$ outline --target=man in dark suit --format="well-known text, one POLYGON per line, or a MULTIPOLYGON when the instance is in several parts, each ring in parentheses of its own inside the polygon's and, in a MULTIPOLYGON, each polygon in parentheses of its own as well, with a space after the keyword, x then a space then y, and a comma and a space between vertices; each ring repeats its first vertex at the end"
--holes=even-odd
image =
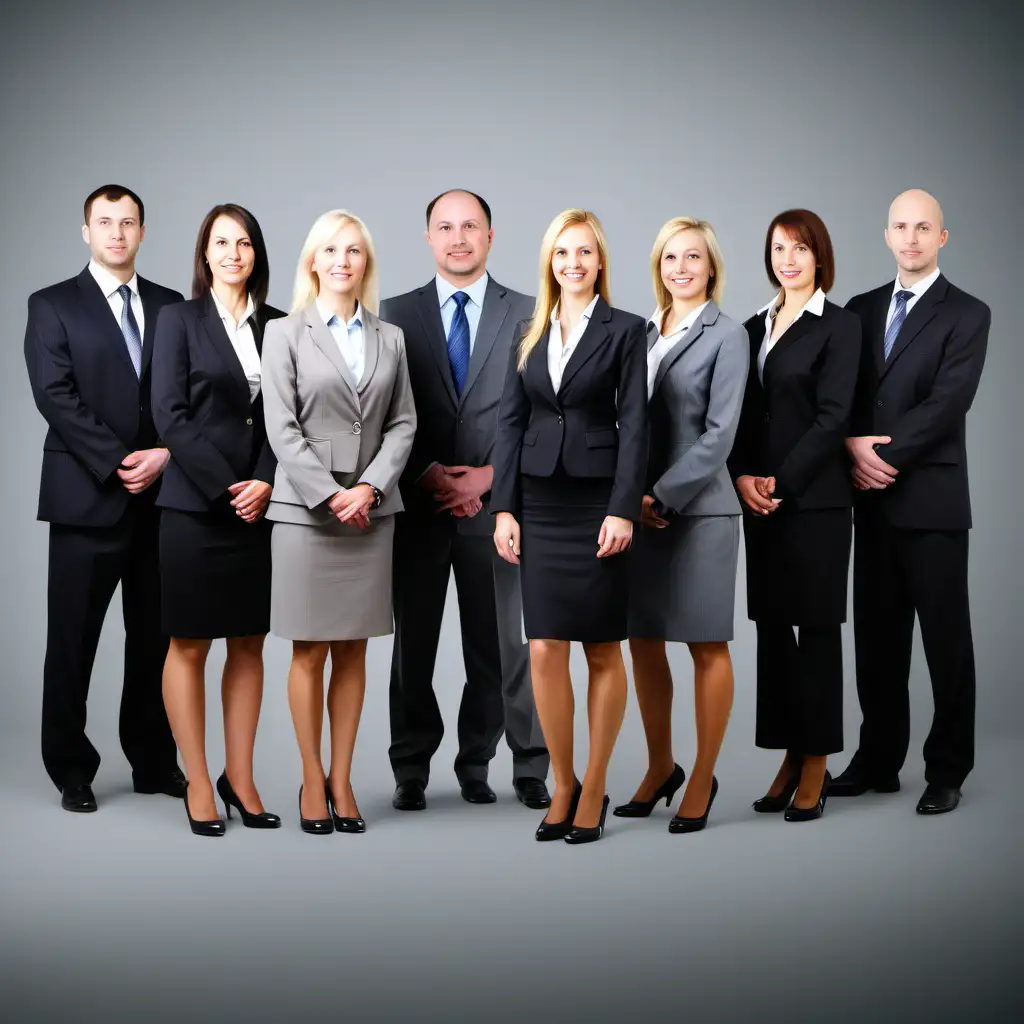
POLYGON ((532 314, 534 300, 496 283, 485 270, 493 235, 489 205, 474 193, 456 190, 441 194, 427 206, 427 238, 437 265, 436 277, 422 287, 381 303, 380 318, 403 328, 418 422, 414 446, 400 483, 405 510, 396 523, 394 566, 395 631, 390 692, 392 742, 390 755, 397 786, 393 806, 403 810, 424 809, 430 759, 442 740, 443 724, 433 688, 434 667, 449 576, 455 570, 466 676, 458 722, 459 751, 454 766, 464 799, 473 803, 491 803, 497 798, 487 782, 488 768, 503 730, 513 754, 513 785, 518 798, 529 807, 544 808, 550 801, 544 781, 550 763, 534 705, 522 619, 518 569, 495 556, 492 520, 484 507, 493 479, 491 460, 497 429, 497 414, 515 325, 532 314))
POLYGON ((121 583, 125 635, 125 662, 119 726, 121 745, 131 765, 135 792, 184 796, 184 783, 162 701, 161 678, 167 642, 160 629, 155 485, 168 461, 151 419, 149 369, 157 313, 165 304, 182 301, 182 295, 136 276, 135 258, 144 234, 144 205, 134 193, 120 185, 108 185, 94 191, 85 202, 82 235, 92 254, 88 266, 76 277, 34 293, 29 297, 25 357, 35 402, 49 425, 45 438, 37 518, 50 523, 47 642, 43 680, 42 751, 45 768, 62 795, 62 806, 69 811, 95 811, 96 803, 91 786, 101 758, 85 734, 87 696, 96 649, 106 611, 116 586, 121 583))
POLYGON ((896 792, 909 743, 909 677, 914 616, 918 616, 936 707, 932 727, 924 746, 927 786, 916 810, 930 815, 955 809, 974 759, 975 669, 968 600, 968 532, 971 522, 966 453, 966 417, 981 379, 991 315, 987 305, 955 287, 938 270, 938 253, 947 238, 940 206, 930 194, 912 189, 893 200, 885 236, 899 268, 896 281, 850 300, 847 307, 861 317, 864 340, 853 431, 847 443, 855 488, 854 619, 858 692, 863 716, 859 746, 848 768, 830 786, 830 796, 856 796, 868 790, 896 792))

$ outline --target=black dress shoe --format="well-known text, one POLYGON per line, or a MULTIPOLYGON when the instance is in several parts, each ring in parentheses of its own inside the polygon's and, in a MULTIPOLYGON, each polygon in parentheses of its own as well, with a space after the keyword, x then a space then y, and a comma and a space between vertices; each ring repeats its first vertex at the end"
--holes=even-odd
POLYGON ((475 804, 490 804, 497 800, 496 794, 486 781, 482 780, 471 779, 461 784, 461 795, 465 801, 475 804))
POLYGON ((425 797, 425 784, 414 779, 398 783, 392 801, 392 805, 396 810, 405 811, 416 811, 425 809, 427 805, 425 797))
POLYGON ((883 776, 875 775, 863 770, 853 762, 831 783, 829 795, 835 797, 850 797, 859 796, 869 791, 873 790, 879 793, 894 793, 900 790, 899 776, 895 774, 883 776))
POLYGON ((752 807, 757 813, 778 813, 784 811, 788 806, 799 785, 800 774, 798 770, 787 782, 778 795, 766 795, 753 802, 752 807))
POLYGON ((597 841, 602 838, 606 815, 609 804, 609 798, 606 794, 603 799, 601 813, 598 825, 593 827, 579 827, 574 825, 564 838, 564 842, 571 845, 585 844, 597 841))
POLYGON ((94 794, 90 785, 85 783, 70 783, 63 786, 62 791, 61 805, 64 810, 79 813, 93 812, 97 810, 97 804, 94 794))
POLYGON ((187 781, 185 785, 184 804, 191 831, 196 835, 210 837, 218 837, 226 834, 226 825, 224 820, 219 818, 198 820, 193 819, 189 807, 187 795, 187 781))
POLYGON ((667 806, 671 804, 672 799, 676 792, 685 781, 685 770, 676 763, 673 770, 667 779, 655 792, 652 798, 646 801, 631 800, 625 804, 615 807, 612 814, 616 816, 636 818, 649 816, 658 802, 664 798, 667 806))
POLYGON ((281 820, 279 816, 268 812, 252 813, 246 809, 227 778, 225 770, 217 779, 216 788, 225 805, 225 818, 230 819, 232 806, 238 810, 244 826, 249 828, 264 829, 275 829, 281 826, 281 820))
POLYGON ((360 817, 343 817, 336 813, 334 802, 329 783, 325 779, 325 793, 329 810, 336 832, 352 834, 362 833, 366 831, 365 821, 360 817))
POLYGON ((522 777, 513 780, 513 787, 518 800, 526 806, 532 809, 543 809, 549 807, 551 802, 549 792, 544 781, 533 777, 522 777))
POLYGON ((704 814, 697 818, 682 817, 677 815, 673 816, 668 827, 669 832, 674 834, 687 833, 703 830, 706 826, 709 814, 719 788, 717 778, 713 776, 711 789, 707 805, 704 814))
POLYGON ((916 810, 919 814, 931 815, 945 813, 955 810, 959 803, 962 795, 960 789, 956 787, 939 785, 934 783, 928 783, 917 805, 916 810))
POLYGON ((303 831, 309 834, 320 835, 324 835, 333 833, 334 829, 333 819, 331 817, 316 819, 308 819, 302 816, 301 807, 301 800, 303 789, 300 785, 299 796, 300 826, 303 831))
POLYGON ((546 842, 564 839, 573 826, 573 821, 582 791, 582 782, 575 780, 568 813, 565 819, 557 822, 542 821, 535 832, 535 839, 540 842, 546 842))
POLYGON ((791 804, 785 811, 784 819, 789 822, 802 822, 816 819, 822 816, 827 796, 830 794, 831 775, 826 771, 817 803, 809 808, 797 808, 791 804))
POLYGON ((185 776, 179 768, 175 767, 166 773, 152 776, 138 776, 133 771, 133 788, 136 793, 145 794, 162 794, 181 799, 185 799, 186 781, 185 776))

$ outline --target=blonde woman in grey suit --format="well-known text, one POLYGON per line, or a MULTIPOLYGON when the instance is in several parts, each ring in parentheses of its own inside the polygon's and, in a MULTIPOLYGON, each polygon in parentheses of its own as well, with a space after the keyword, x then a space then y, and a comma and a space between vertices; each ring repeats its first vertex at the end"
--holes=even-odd
POLYGON ((403 508, 397 483, 411 449, 416 423, 402 331, 375 316, 377 296, 376 260, 370 236, 362 220, 344 210, 324 213, 312 226, 300 256, 291 315, 267 326, 262 359, 267 436, 279 463, 267 518, 273 521, 271 631, 294 642, 288 685, 290 707, 303 764, 303 783, 299 796, 301 828, 310 834, 365 831, 350 783, 351 763, 364 694, 366 638, 393 632, 391 591, 394 515, 403 508), (324 699, 323 676, 328 653, 332 661, 326 702, 330 722, 331 764, 325 779, 321 754, 324 699))
POLYGON ((641 528, 634 540, 629 609, 629 635, 636 690, 648 744, 649 768, 633 799, 613 812, 620 817, 646 817, 661 798, 668 804, 686 776, 673 757, 671 719, 673 681, 666 653, 666 641, 687 642, 694 665, 697 754, 691 777, 669 832, 693 832, 704 828, 718 785, 713 772, 733 703, 733 675, 728 643, 732 638, 741 508, 726 465, 737 429, 749 364, 749 345, 744 328, 721 312, 718 305, 725 285, 722 255, 710 223, 680 216, 667 222, 659 232, 650 258, 657 306, 648 325, 649 462, 641 528))

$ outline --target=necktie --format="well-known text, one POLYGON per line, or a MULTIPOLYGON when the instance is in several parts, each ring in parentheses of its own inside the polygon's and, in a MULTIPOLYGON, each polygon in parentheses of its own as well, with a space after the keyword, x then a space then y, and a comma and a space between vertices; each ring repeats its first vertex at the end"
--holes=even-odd
POLYGON ((452 296, 456 304, 456 310, 452 320, 447 340, 447 347, 456 393, 461 396, 466 380, 470 356, 470 332, 465 307, 469 297, 465 292, 457 291, 452 296))
POLYGON ((907 301, 914 294, 907 290, 901 290, 896 293, 896 302, 893 317, 886 331, 883 344, 884 350, 884 359, 887 360, 898 335, 907 315, 907 301))
POLYGON ((142 345, 140 331, 132 309, 131 300, 131 288, 127 285, 121 285, 117 290, 123 301, 123 306, 120 325, 131 360, 137 376, 141 378, 142 352, 142 345))

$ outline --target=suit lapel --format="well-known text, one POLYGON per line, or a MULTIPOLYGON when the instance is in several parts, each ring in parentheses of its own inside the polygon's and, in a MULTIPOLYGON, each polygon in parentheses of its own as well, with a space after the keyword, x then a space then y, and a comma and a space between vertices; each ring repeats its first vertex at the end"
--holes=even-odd
POLYGON ((143 308, 145 325, 143 334, 140 378, 147 372, 152 357, 153 343, 159 310, 153 288, 149 282, 138 276, 139 293, 143 308))
POLYGON ((665 355, 659 365, 652 391, 652 396, 656 392, 670 368, 701 336, 705 326, 712 324, 718 319, 719 309, 714 302, 710 301, 700 315, 678 341, 665 355))
POLYGON ((357 387, 358 393, 362 394, 368 385, 375 371, 379 357, 382 341, 378 317, 363 308, 363 328, 364 362, 363 372, 357 387))
POLYGON ((357 384, 346 362, 342 357, 334 338, 330 331, 320 318, 315 306, 311 305, 304 310, 303 316, 314 343, 333 365, 354 396, 357 394, 357 384))
POLYGON ((489 278, 468 368, 466 381, 459 400, 460 405, 464 403, 469 392, 487 359, 493 347, 510 308, 510 304, 506 297, 506 289, 496 284, 493 279, 489 278))
MULTIPOLYGON (((222 321, 217 311, 211 294, 207 292, 199 318, 200 326, 210 344, 230 373, 233 384, 233 391, 238 401, 244 399, 244 408, 250 407, 250 394, 248 381, 236 352, 227 334, 222 321)), ((258 331, 254 328, 254 339, 258 331)), ((149 320, 149 315, 147 311, 147 325, 149 320)))
POLYGON ((767 374, 772 363, 781 353, 790 347, 820 322, 821 318, 812 313, 805 312, 794 321, 774 344, 766 356, 763 369, 763 374, 767 374))
POLYGON ((547 353, 550 338, 550 324, 531 352, 523 371, 524 378, 527 374, 533 378, 534 386, 541 391, 554 408, 560 407, 548 372, 547 353))
POLYGON ((418 291, 418 311, 427 343, 437 364, 438 370, 453 407, 458 407, 458 397, 455 390, 448 358, 447 345, 442 322, 435 280, 431 281, 418 291))
POLYGON ((940 275, 932 285, 917 301, 907 316, 896 338, 888 359, 884 363, 880 372, 880 378, 885 375, 900 355, 935 315, 937 311, 935 307, 944 299, 947 288, 947 281, 940 275))
POLYGON ((603 299, 599 297, 590 319, 564 369, 558 393, 562 393, 572 379, 609 336, 606 324, 611 318, 611 309, 603 299))
MULTIPOLYGON (((112 349, 130 370, 133 378, 137 377, 123 334, 106 298, 87 266, 78 277, 77 281, 90 319, 103 330, 108 339, 112 349)), ((151 319, 147 310, 146 315, 147 334, 151 319)))

